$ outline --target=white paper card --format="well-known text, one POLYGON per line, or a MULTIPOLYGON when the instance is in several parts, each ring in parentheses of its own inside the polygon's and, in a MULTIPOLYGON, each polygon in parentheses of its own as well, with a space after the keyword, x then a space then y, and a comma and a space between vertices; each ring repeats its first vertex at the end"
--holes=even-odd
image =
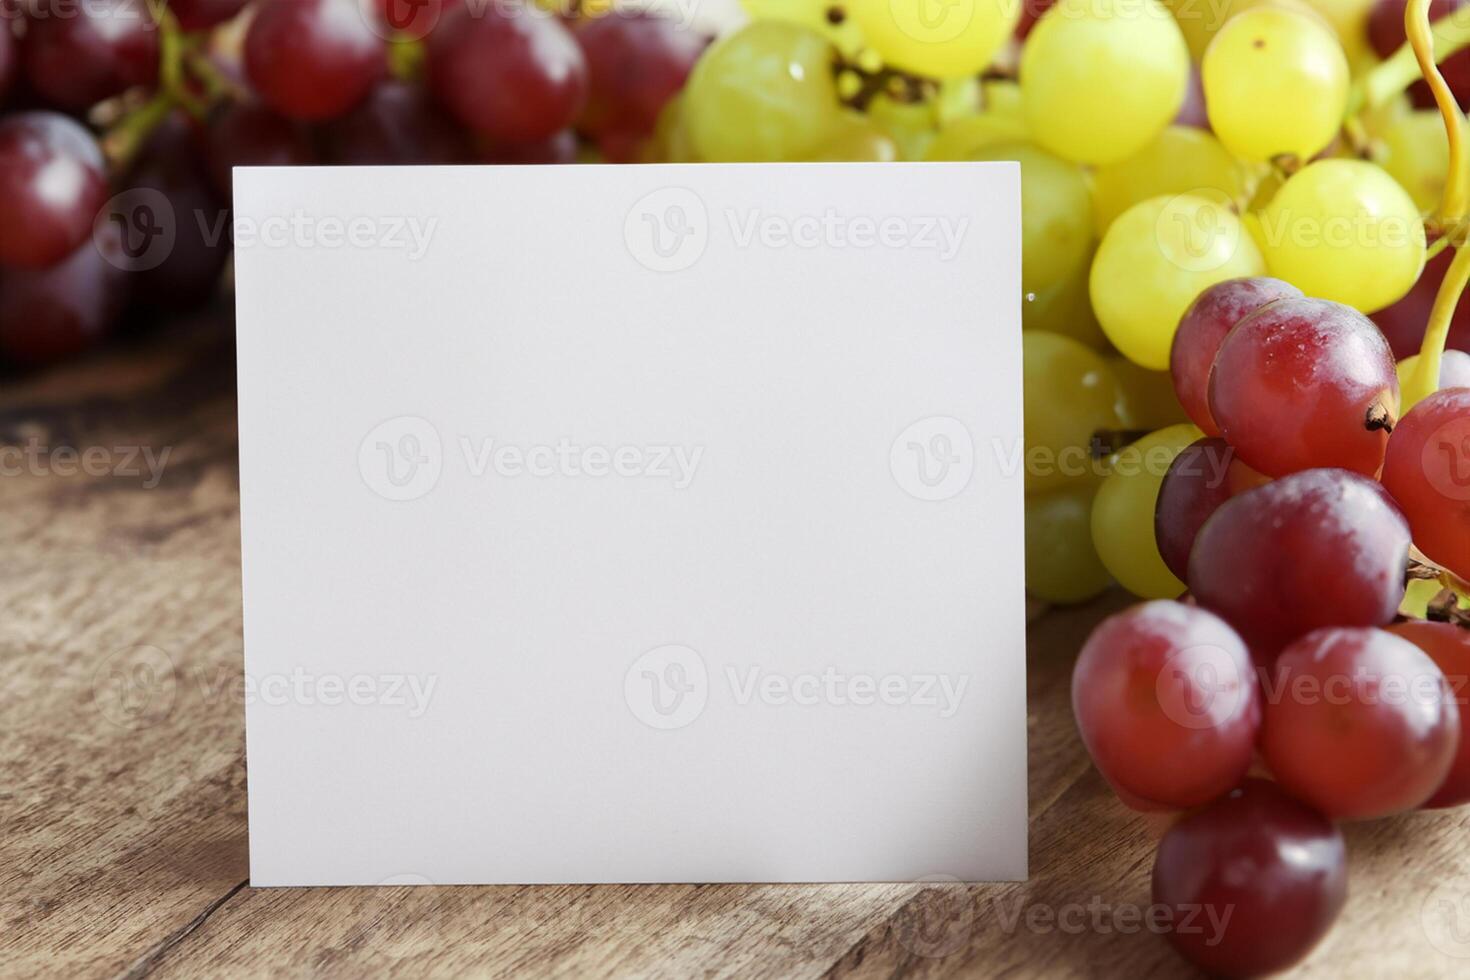
POLYGON ((240 169, 235 173, 240 435, 251 878, 253 884, 661 882, 1016 879, 1027 873, 1018 168, 1013 164, 240 169))

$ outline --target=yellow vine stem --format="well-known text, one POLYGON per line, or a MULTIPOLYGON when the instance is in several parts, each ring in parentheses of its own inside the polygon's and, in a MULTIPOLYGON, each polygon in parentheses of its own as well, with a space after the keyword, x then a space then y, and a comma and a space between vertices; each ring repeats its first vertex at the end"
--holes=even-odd
MULTIPOLYGON (((1379 108, 1401 93, 1411 84, 1420 79, 1423 73, 1417 54, 1411 43, 1405 43, 1394 54, 1365 74, 1350 96, 1349 115, 1354 115, 1366 108, 1379 108)), ((1460 9, 1432 23, 1431 30, 1436 43, 1433 47, 1434 60, 1439 63, 1470 45, 1470 11, 1460 9)), ((1406 17, 1413 8, 1406 9, 1406 17)))
POLYGON ((1470 277, 1470 248, 1466 247, 1462 226, 1470 193, 1470 172, 1466 169, 1463 125, 1460 110, 1436 64, 1434 39, 1428 17, 1429 0, 1409 0, 1405 14, 1405 25, 1409 44, 1434 97, 1445 124, 1449 148, 1449 165, 1445 188, 1437 217, 1440 228, 1447 235, 1452 235, 1456 253, 1438 291, 1426 329, 1416 369, 1402 394, 1401 414, 1438 389, 1442 357, 1455 309, 1470 277))

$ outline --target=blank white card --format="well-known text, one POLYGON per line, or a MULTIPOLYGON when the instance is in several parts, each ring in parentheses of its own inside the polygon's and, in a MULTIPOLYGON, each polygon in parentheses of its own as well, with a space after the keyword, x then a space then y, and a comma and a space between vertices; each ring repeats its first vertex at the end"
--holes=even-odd
POLYGON ((1026 875, 1026 721, 1024 663, 1019 171, 1013 163, 240 169, 235 175, 241 487, 251 882, 256 885, 1015 879, 1026 875))

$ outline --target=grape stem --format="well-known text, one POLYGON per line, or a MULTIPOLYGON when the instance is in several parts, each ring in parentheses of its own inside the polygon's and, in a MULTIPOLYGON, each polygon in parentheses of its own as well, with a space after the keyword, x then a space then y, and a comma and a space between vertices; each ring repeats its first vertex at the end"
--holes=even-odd
POLYGON ((1440 227, 1453 230, 1463 219, 1467 209, 1467 197, 1470 193, 1466 183, 1465 154, 1463 120, 1457 103, 1436 63, 1436 46, 1428 16, 1429 0, 1409 0, 1405 9, 1405 27, 1409 45, 1439 109, 1445 126, 1449 151, 1448 173, 1438 215, 1440 227))
MULTIPOLYGON (((1364 108, 1377 108, 1384 105, 1420 78, 1423 72, 1412 43, 1405 43, 1391 56, 1366 74, 1354 91, 1350 100, 1349 115, 1355 115, 1364 108)), ((1437 64, 1470 45, 1470 15, 1461 10, 1445 16, 1432 24, 1431 30, 1437 43, 1434 47, 1434 60, 1437 64)), ((1406 11, 1406 17, 1415 8, 1411 2, 1406 11)), ((1424 7, 1427 16, 1427 3, 1424 7)))

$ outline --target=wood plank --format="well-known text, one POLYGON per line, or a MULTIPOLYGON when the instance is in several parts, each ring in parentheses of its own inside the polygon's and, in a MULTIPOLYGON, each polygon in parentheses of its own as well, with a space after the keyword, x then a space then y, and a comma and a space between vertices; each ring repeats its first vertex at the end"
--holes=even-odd
MULTIPOLYGON (((63 474, 54 454, 39 472, 0 477, 0 666, 0 973, 19 976, 365 975, 914 976, 1177 976, 1190 972, 1160 938, 1114 926, 1113 914, 1147 907, 1153 843, 1163 826, 1122 809, 1088 763, 1070 719, 1070 665, 1091 624, 1128 601, 1116 593, 1079 609, 1046 612, 1032 623, 1028 671, 1032 878, 1012 885, 598 886, 254 890, 247 886, 243 709, 236 684, 241 664, 238 523, 231 339, 215 318, 81 366, 0 389, 0 446, 100 447, 113 465, 104 475, 63 474), (142 446, 165 460, 160 480, 121 472, 125 455, 142 446)), ((1351 827, 1352 896, 1341 923, 1299 973, 1449 976, 1468 962, 1440 951, 1452 925, 1470 937, 1470 812, 1423 814, 1351 827)))

